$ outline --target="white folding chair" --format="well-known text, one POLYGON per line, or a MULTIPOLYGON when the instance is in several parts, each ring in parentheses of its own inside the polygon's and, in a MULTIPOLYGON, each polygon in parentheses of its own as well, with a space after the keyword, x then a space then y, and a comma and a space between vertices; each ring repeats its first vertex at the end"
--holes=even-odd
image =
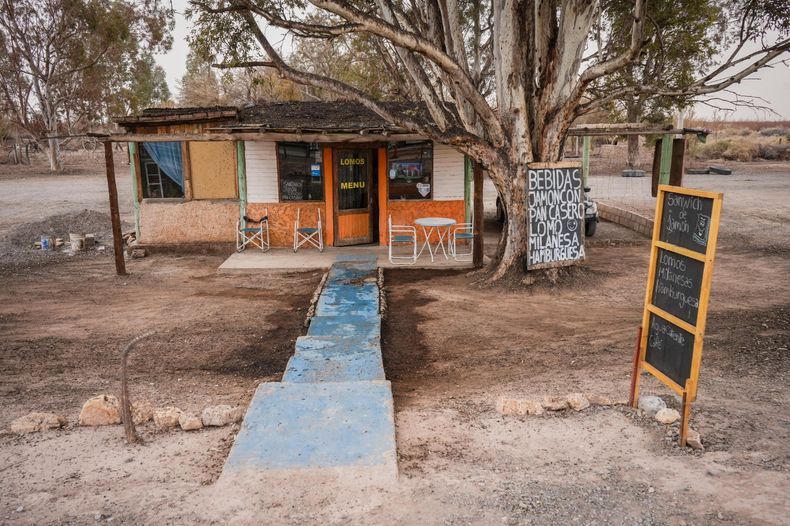
POLYGON ((297 215, 294 226, 293 251, 296 252, 302 246, 306 244, 310 244, 322 252, 324 248, 322 232, 322 224, 320 211, 320 207, 317 211, 317 227, 303 227, 300 223, 300 209, 297 209, 297 215))
POLYGON ((474 245, 473 241, 475 236, 473 225, 472 223, 459 223, 453 227, 451 236, 449 242, 449 246, 452 257, 457 261, 466 261, 467 257, 472 258, 473 256, 474 245), (459 239, 467 243, 469 250, 461 253, 458 252, 458 243, 459 239))
POLYGON ((416 263, 417 257, 417 246, 416 227, 409 225, 393 225, 391 214, 388 217, 388 224, 389 238, 388 249, 389 261, 395 265, 412 265, 416 263), (393 255, 393 245, 397 243, 400 245, 411 244, 411 254, 407 255, 393 255), (404 261, 406 262, 400 263, 397 261, 404 261))
POLYGON ((240 252, 244 250, 247 245, 251 245, 256 246, 265 252, 269 250, 270 246, 269 230, 268 209, 264 209, 264 216, 259 219, 252 219, 245 215, 243 218, 244 225, 241 220, 237 220, 237 251, 240 252))

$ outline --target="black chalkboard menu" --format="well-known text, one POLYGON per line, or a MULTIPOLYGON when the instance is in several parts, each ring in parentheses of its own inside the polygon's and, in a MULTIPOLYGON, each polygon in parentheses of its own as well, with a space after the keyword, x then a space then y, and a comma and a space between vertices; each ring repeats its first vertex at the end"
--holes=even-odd
POLYGON ((704 266, 704 262, 664 249, 658 249, 652 299, 652 304, 661 309, 692 325, 696 325, 701 293, 704 266))
POLYGON ((695 251, 702 254, 706 253, 713 207, 713 198, 670 192, 665 192, 663 202, 659 239, 668 243, 695 251))
POLYGON ((686 380, 690 378, 695 338, 693 334, 654 314, 650 314, 647 335, 647 347, 645 355, 645 361, 652 365, 680 386, 686 386, 686 380))
POLYGON ((584 244, 584 219, 581 166, 575 163, 564 163, 532 163, 528 165, 528 198, 527 209, 530 232, 529 241, 529 257, 527 263, 529 269, 543 268, 570 264, 585 257, 584 244))

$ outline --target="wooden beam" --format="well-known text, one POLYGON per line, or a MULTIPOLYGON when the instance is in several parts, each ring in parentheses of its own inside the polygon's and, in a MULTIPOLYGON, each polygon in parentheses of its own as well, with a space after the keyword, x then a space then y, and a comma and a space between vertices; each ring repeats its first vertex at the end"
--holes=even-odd
POLYGON ((672 150, 670 171, 669 178, 669 184, 673 186, 682 186, 684 169, 685 143, 685 138, 673 138, 673 146, 672 150))
POLYGON ((591 138, 588 134, 583 137, 582 169, 583 187, 587 186, 588 182, 590 162, 591 138))
POLYGON ((386 135, 376 134, 326 133, 292 133, 270 132, 249 132, 229 133, 213 132, 209 133, 189 134, 185 133, 179 134, 170 133, 166 134, 118 134, 109 136, 108 140, 114 142, 158 142, 181 141, 234 141, 241 140, 313 142, 324 143, 360 143, 417 140, 424 140, 426 137, 416 134, 394 134, 386 135))
POLYGON ((113 146, 111 142, 107 141, 104 144, 105 153, 106 171, 112 227, 114 252, 116 271, 118 275, 126 275, 122 236, 116 182, 114 169, 113 146))
POLYGON ((473 175, 473 230, 474 234, 473 241, 473 267, 478 268, 483 267, 484 251, 484 222, 483 187, 484 179, 482 166, 475 161, 473 175))
POLYGON ((666 133, 661 140, 661 156, 659 174, 659 185, 665 185, 669 184, 669 179, 672 159, 673 139, 672 134, 666 133))

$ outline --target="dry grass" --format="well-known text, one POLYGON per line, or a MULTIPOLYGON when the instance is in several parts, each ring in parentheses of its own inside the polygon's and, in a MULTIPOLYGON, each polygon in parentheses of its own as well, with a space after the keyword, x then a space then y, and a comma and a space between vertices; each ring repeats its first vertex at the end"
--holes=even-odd
POLYGON ((694 137, 689 144, 689 153, 692 158, 698 160, 721 160, 749 162, 755 160, 786 161, 790 159, 790 121, 740 121, 726 122, 694 121, 688 125, 695 127, 703 127, 712 130, 706 143, 699 143, 694 137))

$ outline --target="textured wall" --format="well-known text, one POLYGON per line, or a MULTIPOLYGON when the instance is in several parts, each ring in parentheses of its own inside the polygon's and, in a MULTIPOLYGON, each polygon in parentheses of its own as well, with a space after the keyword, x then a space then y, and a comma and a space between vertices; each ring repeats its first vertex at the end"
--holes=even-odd
MULTIPOLYGON (((459 223, 464 221, 465 204, 463 200, 441 201, 397 200, 388 202, 388 210, 392 217, 393 224, 406 225, 412 225, 416 226, 415 219, 423 217, 445 217, 454 219, 459 223)), ((417 226, 418 238, 423 239, 421 227, 417 226)), ((382 240, 382 245, 387 243, 386 235, 382 240)))
POLYGON ((193 199, 220 199, 237 197, 236 150, 234 142, 221 142, 189 142, 189 150, 191 173, 192 193, 193 199))
POLYGON ((140 205, 141 244, 183 244, 193 242, 234 242, 236 221, 239 213, 239 206, 237 200, 172 202, 145 200, 140 205))
POLYGON ((245 160, 247 187, 248 202, 269 203, 279 201, 278 185, 276 143, 271 141, 245 141, 245 160))
POLYGON ((464 174, 465 170, 464 161, 464 154, 454 149, 450 146, 434 143, 433 162, 433 199, 438 200, 464 200, 464 174))
POLYGON ((315 227, 317 223, 317 209, 320 208, 323 225, 324 243, 329 246, 327 235, 327 218, 324 202, 317 202, 313 203, 270 203, 266 204, 256 203, 248 203, 247 212, 248 217, 258 219, 264 215, 264 209, 268 208, 271 247, 290 247, 293 243, 293 230, 298 208, 301 210, 301 226, 315 227))

